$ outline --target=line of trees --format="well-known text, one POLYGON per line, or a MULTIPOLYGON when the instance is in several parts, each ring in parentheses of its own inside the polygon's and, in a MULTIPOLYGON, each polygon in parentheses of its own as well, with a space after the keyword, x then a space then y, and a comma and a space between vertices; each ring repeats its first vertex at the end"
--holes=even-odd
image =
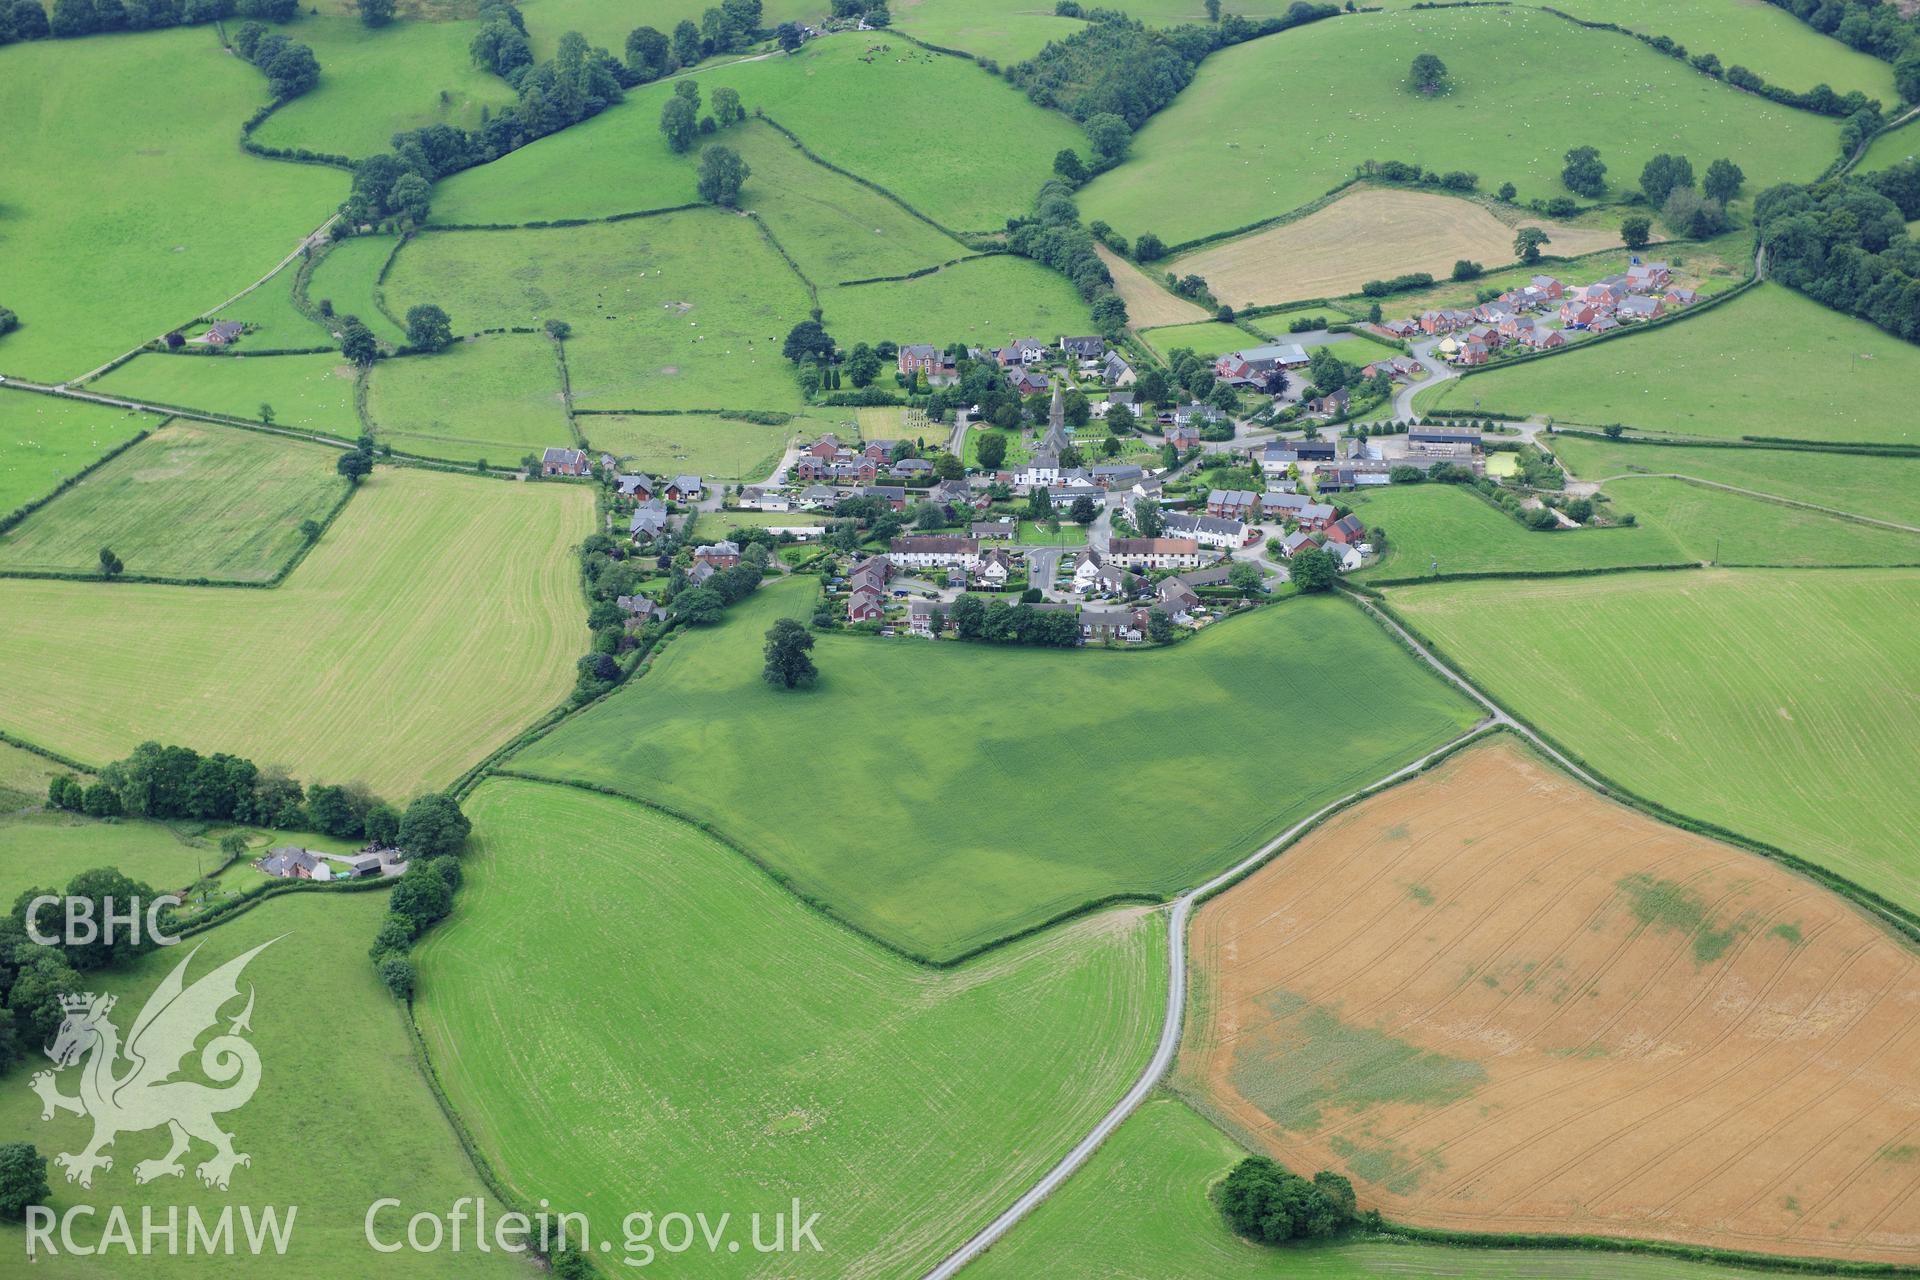
POLYGON ((451 912, 453 897, 463 880, 459 861, 472 827, 454 796, 439 794, 419 797, 409 806, 401 834, 401 847, 408 853, 408 866, 390 892, 388 911, 368 955, 385 985, 397 999, 410 1000, 415 986, 416 970, 408 954, 415 941, 451 912))
POLYGON ((1766 190, 1755 200, 1755 220, 1765 252, 1769 276, 1839 311, 1858 316, 1907 341, 1920 343, 1920 246, 1907 231, 1907 221, 1920 218, 1920 160, 1909 159, 1884 171, 1811 186, 1784 184, 1766 190))
POLYGON ((1111 273, 1095 251, 1095 235, 1081 223, 1070 184, 1056 177, 1041 186, 1032 218, 1008 220, 1010 251, 1043 264, 1065 276, 1089 304, 1094 325, 1108 337, 1116 336, 1129 320, 1125 303, 1114 289, 1111 273))
POLYGON ((1920 16, 1895 5, 1873 0, 1768 0, 1816 29, 1839 40, 1853 48, 1896 64, 1896 85, 1903 98, 1911 102, 1920 101, 1920 16))
MULTIPOLYGON (((271 31, 261 21, 248 21, 237 29, 231 40, 231 47, 266 75, 276 101, 286 101, 299 96, 312 89, 318 82, 320 67, 311 47, 271 31)), ((274 17, 273 21, 285 21, 298 12, 297 0, 286 17, 274 17)), ((71 0, 59 0, 63 5, 71 0)))
MULTIPOLYGON (((957 637, 964 641, 1049 647, 1072 647, 1081 641, 1080 629, 1075 613, 1067 610, 1037 610, 1025 603, 1014 604, 1000 597, 988 602, 969 594, 963 594, 952 603, 950 614, 957 637)), ((941 621, 937 615, 934 619, 936 633, 941 621)))
POLYGON ((285 8, 288 19, 298 10, 297 0, 248 0, 243 6, 234 0, 54 0, 51 16, 40 0, 0 0, 0 44, 49 38, 73 38, 101 32, 150 30, 186 25, 199 25, 232 17, 266 17, 285 8))

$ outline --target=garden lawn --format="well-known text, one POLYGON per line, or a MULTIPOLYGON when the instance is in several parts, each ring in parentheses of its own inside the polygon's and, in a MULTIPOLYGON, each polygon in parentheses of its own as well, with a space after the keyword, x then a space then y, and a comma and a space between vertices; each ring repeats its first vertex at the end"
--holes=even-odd
POLYGON ((1102 175, 1080 193, 1083 217, 1107 221, 1130 240, 1149 230, 1171 245, 1255 223, 1306 205, 1347 180, 1363 159, 1399 159, 1440 171, 1475 171, 1485 191, 1513 181, 1522 201, 1568 194, 1558 179, 1566 149, 1589 143, 1600 147, 1616 194, 1636 180, 1641 166, 1658 151, 1688 155, 1699 172, 1713 157, 1730 156, 1743 166, 1751 193, 1785 180, 1811 181, 1838 153, 1838 121, 1776 105, 1713 80, 1622 35, 1590 31, 1535 9, 1482 7, 1341 16, 1224 50, 1207 59, 1190 87, 1138 132, 1130 161, 1102 175), (1406 86, 1407 67, 1423 51, 1439 55, 1453 73, 1452 92, 1424 99, 1406 86))
POLYGON ((418 236, 397 255, 383 289, 395 315, 418 303, 434 302, 448 310, 458 333, 503 326, 537 327, 550 318, 565 320, 573 329, 566 353, 575 407, 602 409, 799 409, 801 393, 780 347, 791 326, 807 317, 811 296, 750 220, 713 209, 613 223, 534 230, 436 233, 418 236))
POLYGON ((111 547, 133 575, 253 582, 269 581, 304 544, 303 521, 323 522, 347 495, 347 482, 335 471, 339 450, 271 435, 178 420, 122 453, 0 537, 0 571, 95 573, 101 547, 111 547))
POLYGON ((1440 577, 1491 572, 1565 572, 1571 570, 1696 563, 1701 557, 1686 554, 1664 530, 1650 526, 1544 531, 1532 530, 1472 492, 1458 486, 1435 484, 1399 485, 1341 495, 1366 525, 1386 529, 1388 549, 1381 561, 1357 573, 1358 580, 1424 578, 1433 574, 1436 559, 1440 577))
POLYGON ((1634 512, 1640 524, 1657 528, 1671 537, 1689 559, 1731 566, 1797 566, 1920 565, 1920 534, 1882 528, 1680 480, 1636 477, 1612 481, 1605 490, 1622 510, 1634 512))
POLYGON ((587 633, 572 547, 592 529, 593 497, 584 486, 517 484, 414 470, 379 468, 286 583, 270 591, 13 579, 0 583, 0 728, 96 765, 122 757, 142 740, 157 739, 284 765, 304 783, 363 781, 394 802, 451 780, 561 700, 570 688, 587 633))
POLYGON ((824 323, 842 345, 885 340, 929 341, 943 347, 956 341, 976 345, 1004 345, 1021 336, 1039 336, 1050 343, 1062 334, 1094 333, 1089 309, 1073 286, 1062 276, 1030 260, 1010 255, 974 258, 917 279, 821 289, 824 323))
POLYGON ((1449 382, 1420 400, 1420 408, 1472 409, 1476 402, 1493 411, 1595 425, 1622 423, 1643 430, 1722 438, 1771 437, 1807 440, 1920 444, 1911 404, 1914 386, 1920 385, 1920 349, 1857 319, 1834 312, 1777 284, 1763 284, 1694 318, 1636 336, 1596 343, 1590 350, 1546 358, 1449 382))
MULTIPOLYGON (((236 1204, 279 1207, 283 1220, 298 1206, 288 1249, 247 1257, 244 1241, 236 1242, 248 1276, 317 1280, 340 1276, 509 1277, 526 1274, 527 1262, 511 1253, 462 1251, 376 1253, 367 1243, 363 1222, 376 1199, 397 1197, 407 1208, 382 1210, 374 1225, 383 1242, 405 1237, 407 1214, 430 1205, 441 1214, 460 1199, 486 1194, 414 1061, 404 1008, 389 995, 364 955, 386 911, 387 893, 304 892, 274 898, 183 944, 151 952, 123 970, 93 975, 88 986, 120 997, 112 1018, 124 1034, 162 978, 186 960, 188 983, 265 943, 238 980, 242 996, 223 1006, 222 1028, 242 1011, 249 988, 255 995, 247 1039, 260 1053, 260 1082, 249 1103, 221 1120, 251 1163, 235 1170, 227 1192, 204 1187, 195 1172, 212 1148, 196 1140, 181 1175, 137 1185, 134 1165, 166 1154, 165 1130, 124 1131, 112 1146, 113 1168, 96 1174, 91 1191, 68 1184, 54 1168, 49 1206, 60 1216, 79 1206, 100 1206, 76 1220, 106 1231, 108 1206, 127 1215, 138 1234, 144 1208, 161 1228, 175 1211, 182 1219, 178 1250, 170 1253, 162 1236, 142 1258, 120 1256, 104 1270, 100 1258, 44 1254, 26 1272, 52 1278, 116 1276, 158 1280, 208 1275, 207 1259, 187 1254, 186 1212, 195 1209, 210 1226, 236 1204)), ((21 1069, 0 1092, 0 1133, 36 1144, 42 1155, 83 1149, 93 1122, 66 1113, 46 1122, 21 1069)), ((19 1259, 27 1248, 25 1232, 11 1221, 0 1226, 0 1250, 19 1259)), ((67 1070, 56 1080, 63 1093, 75 1093, 77 1070, 67 1070)), ((194 1054, 182 1076, 202 1079, 194 1054)))
POLYGON ((271 406, 273 424, 351 440, 363 430, 353 404, 357 368, 336 352, 311 355, 197 356, 144 353, 87 386, 93 392, 263 422, 263 406, 271 406))
POLYGON ((401 451, 457 461, 488 460, 492 465, 515 466, 523 456, 551 446, 572 447, 574 439, 566 414, 554 344, 544 333, 486 335, 457 343, 440 353, 379 361, 369 375, 366 410, 378 437, 401 451))
POLYGON ((141 431, 155 429, 163 420, 152 415, 44 395, 0 392, 0 515, 48 495, 53 489, 141 431))
POLYGON ((1865 516, 1920 527, 1920 460, 1742 447, 1699 447, 1638 443, 1632 435, 1613 441, 1563 434, 1550 438, 1552 450, 1578 479, 1591 481, 1636 474, 1679 474, 1812 503, 1865 516))
POLYGON ((22 328, 0 340, 0 373, 45 380, 74 378, 216 305, 268 271, 328 216, 348 188, 347 174, 319 167, 276 163, 250 156, 234 144, 239 125, 269 97, 264 76, 222 48, 212 27, 204 26, 59 41, 31 41, 0 48, 0 119, 10 122, 0 139, 0 173, 33 175, 32 182, 10 182, 0 229, 0 258, 7 262, 4 303, 21 318, 22 328))
MULTIPOLYGON (((1164 358, 1175 349, 1186 348, 1202 359, 1211 360, 1224 353, 1263 345, 1261 340, 1234 325, 1218 321, 1207 321, 1198 323, 1164 327, 1143 331, 1141 337, 1164 358)), ((1278 341, 1294 341, 1283 337, 1278 341)))
POLYGON ((977 425, 970 427, 963 440, 963 460, 969 468, 979 467, 978 448, 981 439, 990 434, 999 436, 1007 441, 1006 452, 1000 469, 1010 469, 1031 458, 1033 445, 1022 439, 1021 432, 977 425))
POLYGON ((620 460, 625 469, 659 475, 696 474, 720 480, 761 480, 770 475, 796 429, 792 424, 768 425, 715 414, 592 414, 579 417, 576 424, 593 451, 610 453, 620 460))
POLYGON ((322 72, 317 87, 278 110, 252 136, 267 147, 301 149, 359 159, 390 150, 392 134, 439 123, 467 129, 479 128, 483 108, 497 109, 518 100, 507 82, 475 66, 468 50, 480 22, 396 22, 380 28, 368 28, 355 16, 310 16, 282 29, 289 38, 311 46, 322 72))
MULTIPOLYGON (((736 88, 748 113, 758 110, 793 132, 818 156, 883 188, 952 231, 1003 231, 1006 217, 1027 212, 1059 149, 1087 150, 1083 133, 1065 115, 1036 108, 1019 91, 968 61, 928 52, 884 33, 848 34, 810 43, 795 55, 703 70, 697 76, 705 104, 716 86, 736 88), (900 131, 875 124, 897 118, 908 103, 915 119, 941 122, 943 130, 963 124, 968 136, 993 140, 978 146, 904 145, 900 131)), ((660 110, 673 85, 665 81, 630 92, 625 102, 595 118, 451 180, 436 191, 434 219, 446 223, 512 223, 669 207, 697 200, 691 167, 669 152, 658 130, 660 110), (617 166, 604 163, 609 154, 622 158, 617 166)))
POLYGON ((317 308, 323 302, 330 302, 336 316, 355 315, 372 330, 379 339, 391 345, 400 345, 407 339, 404 330, 382 312, 376 299, 380 271, 393 252, 396 241, 392 237, 370 235, 353 237, 334 243, 314 269, 308 283, 308 296, 317 308))
MULTIPOLYGON (((520 1197, 590 1214, 618 1247, 617 1216, 638 1205, 705 1205, 710 1218, 729 1211, 742 1238, 751 1212, 819 1211, 819 1253, 807 1247, 780 1257, 782 1277, 918 1275, 1020 1192, 1095 1122, 1145 1063, 1165 1002, 1164 920, 1135 907, 1112 910, 943 974, 912 964, 823 918, 734 851, 681 821, 618 798, 515 780, 489 780, 467 803, 476 827, 454 916, 420 950, 423 985, 414 1005, 437 1070, 488 1159, 520 1197), (529 895, 529 884, 577 889, 529 895)), ((677 1256, 676 1275, 763 1276, 768 1262, 744 1249, 677 1256)))
POLYGON ((1071 1180, 968 1270, 984 1280, 1021 1280, 1038 1274, 1063 1280, 1109 1280, 1113 1277, 1306 1277, 1310 1280, 1377 1280, 1382 1276, 1471 1280, 1534 1280, 1549 1275, 1570 1280, 1701 1280, 1766 1274, 1663 1258, 1580 1251, 1510 1250, 1407 1243, 1362 1243, 1325 1246, 1264 1247, 1233 1234, 1209 1195, 1246 1152, 1177 1097, 1160 1093, 1143 1104, 1071 1180))
POLYGON ((1046 525, 1029 520, 1021 520, 1016 541, 1022 545, 1059 546, 1081 546, 1087 543, 1087 530, 1082 526, 1063 520, 1058 530, 1049 529, 1046 525))
POLYGON ((1454 737, 1475 720, 1473 709, 1341 600, 1305 598, 1234 620, 1168 650, 1056 652, 823 634, 812 655, 823 676, 815 689, 776 692, 760 679, 762 636, 776 618, 811 613, 816 583, 795 581, 766 586, 718 628, 678 636, 644 679, 514 756, 510 768, 624 791, 706 821, 843 917, 913 952, 948 959, 1117 892, 1163 895, 1196 883, 1300 816, 1454 737), (1129 793, 1180 806, 1177 837, 1087 780, 1125 760, 1129 793), (1242 747, 1276 717, 1313 722, 1317 751, 1244 755, 1242 747), (821 799, 822 778, 869 779, 858 824, 821 799), (1005 691, 1046 689, 1045 715, 1005 691), (800 743, 819 754, 806 770, 791 767, 800 743))
POLYGON ((1920 571, 1863 569, 1846 571, 1728 570, 1539 581, 1441 584, 1391 590, 1389 602, 1487 691, 1615 782, 1692 818, 1716 823, 1838 872, 1911 908, 1920 907, 1920 868, 1909 855, 1920 806, 1906 767, 1920 696, 1920 636, 1909 623, 1920 600, 1920 571))

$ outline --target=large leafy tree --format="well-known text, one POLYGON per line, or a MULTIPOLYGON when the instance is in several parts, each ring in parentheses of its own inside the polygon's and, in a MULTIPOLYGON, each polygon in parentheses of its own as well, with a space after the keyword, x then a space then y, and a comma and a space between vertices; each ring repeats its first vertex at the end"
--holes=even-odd
POLYGON ((683 154, 691 149, 697 131, 696 108, 687 98, 676 95, 668 98, 662 108, 659 127, 671 150, 677 154, 683 154))
POLYGON ((708 203, 732 208, 737 205, 741 188, 751 171, 748 165, 732 148, 721 145, 710 145, 702 153, 698 166, 697 189, 702 199, 708 203))
POLYGON ((765 662, 762 674, 767 683, 779 688, 791 689, 813 683, 819 674, 809 655, 815 639, 803 624, 793 619, 782 618, 767 632, 764 650, 765 662))
POLYGON ((1437 94, 1445 90, 1449 83, 1449 73, 1445 63, 1436 55, 1431 53, 1422 53, 1412 60, 1409 70, 1409 82, 1417 92, 1427 95, 1437 94))
POLYGON ((406 322, 409 344, 418 349, 430 352, 442 351, 454 341, 450 319, 443 309, 433 304, 420 304, 409 309, 406 315, 406 322))
POLYGON ((1580 146, 1565 152, 1565 165, 1561 175, 1563 184, 1574 193, 1591 198, 1597 198, 1604 194, 1606 167, 1597 148, 1590 146, 1580 146))

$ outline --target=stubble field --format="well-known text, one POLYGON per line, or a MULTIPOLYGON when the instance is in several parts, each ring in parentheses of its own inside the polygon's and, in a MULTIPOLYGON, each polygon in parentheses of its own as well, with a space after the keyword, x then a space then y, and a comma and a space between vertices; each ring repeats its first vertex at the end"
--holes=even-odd
POLYGON ((1341 1168, 1355 1179, 1361 1200, 1400 1220, 1461 1230, 1554 1231, 1664 1239, 1774 1253, 1913 1262, 1920 1253, 1909 1214, 1920 1180, 1913 1139, 1920 1131, 1920 959, 1836 896, 1757 857, 1666 826, 1600 798, 1508 740, 1481 746, 1335 819, 1196 914, 1192 943, 1204 999, 1193 1007, 1179 1069, 1181 1085, 1244 1137, 1297 1169, 1341 1168))

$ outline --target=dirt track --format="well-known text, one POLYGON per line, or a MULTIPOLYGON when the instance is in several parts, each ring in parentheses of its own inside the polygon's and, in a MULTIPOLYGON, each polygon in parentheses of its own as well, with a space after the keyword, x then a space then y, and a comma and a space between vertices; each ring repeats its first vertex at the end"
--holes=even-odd
POLYGON ((1426 775, 1341 815, 1196 915, 1192 935, 1195 990, 1175 1084, 1238 1134, 1303 1173, 1330 1166, 1353 1175, 1364 1203, 1410 1223, 1473 1231, 1579 1232, 1676 1240, 1766 1252, 1920 1263, 1920 959, 1840 899, 1756 856, 1664 826, 1591 793, 1510 742, 1473 748, 1426 775))

